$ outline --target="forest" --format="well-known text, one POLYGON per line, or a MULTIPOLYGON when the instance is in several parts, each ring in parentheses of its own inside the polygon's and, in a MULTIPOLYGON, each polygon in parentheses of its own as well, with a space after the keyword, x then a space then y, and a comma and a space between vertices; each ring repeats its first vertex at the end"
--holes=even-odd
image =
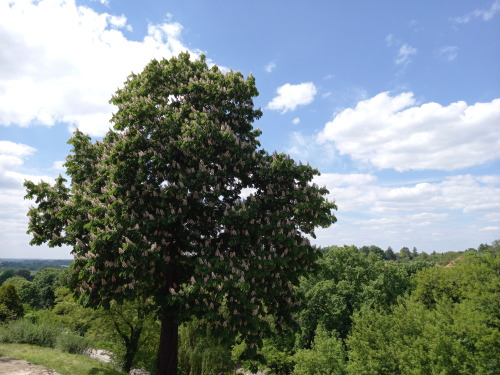
MULTIPOLYGON (((480 244, 477 249, 429 254, 405 247, 396 252, 389 248, 385 251, 376 246, 333 246, 321 249, 316 272, 301 278, 298 292, 303 304, 293 317, 297 324, 285 330, 275 329, 265 337, 256 357, 251 359, 242 358, 245 344, 236 338, 232 340, 203 326, 199 318, 180 325, 178 373, 183 375, 232 374, 239 368, 264 370, 269 374, 319 375, 328 374, 498 374, 500 352, 499 307, 500 265, 499 259, 500 239, 490 244, 480 244)), ((142 368, 154 373, 160 326, 154 314, 147 311, 139 301, 113 303, 107 308, 85 308, 75 300, 68 284, 69 269, 43 268, 33 275, 26 269, 5 268, 2 264, 0 295, 0 343, 26 343, 56 348, 71 353, 84 353, 88 348, 108 350, 116 367, 128 372, 133 368, 142 368)), ((274 316, 266 316, 271 322, 274 316)))

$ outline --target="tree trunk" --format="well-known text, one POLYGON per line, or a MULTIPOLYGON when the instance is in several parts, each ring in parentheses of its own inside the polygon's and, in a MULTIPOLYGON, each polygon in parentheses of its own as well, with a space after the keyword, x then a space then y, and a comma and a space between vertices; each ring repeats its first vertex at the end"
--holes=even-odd
POLYGON ((124 358, 124 363, 123 370, 127 373, 129 373, 134 363, 134 359, 137 353, 138 349, 140 336, 142 331, 142 326, 137 329, 133 329, 130 335, 130 339, 125 343, 126 351, 124 358))
POLYGON ((178 325, 176 324, 171 316, 166 315, 161 318, 161 324, 160 341, 158 350, 156 375, 177 375, 178 357, 178 325))

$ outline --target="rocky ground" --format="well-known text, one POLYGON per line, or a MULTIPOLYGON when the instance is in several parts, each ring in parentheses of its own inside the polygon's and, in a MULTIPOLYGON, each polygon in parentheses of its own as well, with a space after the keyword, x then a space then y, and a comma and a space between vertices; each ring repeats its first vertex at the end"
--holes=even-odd
POLYGON ((58 373, 45 367, 32 364, 24 360, 17 359, 6 357, 0 357, 0 375, 59 375, 58 373))

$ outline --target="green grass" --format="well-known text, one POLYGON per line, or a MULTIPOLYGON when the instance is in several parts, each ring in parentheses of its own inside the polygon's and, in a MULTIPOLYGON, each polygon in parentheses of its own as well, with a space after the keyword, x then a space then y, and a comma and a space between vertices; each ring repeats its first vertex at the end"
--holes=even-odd
POLYGON ((36 365, 42 365, 57 372, 62 375, 124 375, 125 373, 117 370, 110 364, 103 363, 95 359, 82 355, 65 353, 55 349, 25 344, 12 344, 0 343, 0 356, 21 359, 25 360, 36 365))

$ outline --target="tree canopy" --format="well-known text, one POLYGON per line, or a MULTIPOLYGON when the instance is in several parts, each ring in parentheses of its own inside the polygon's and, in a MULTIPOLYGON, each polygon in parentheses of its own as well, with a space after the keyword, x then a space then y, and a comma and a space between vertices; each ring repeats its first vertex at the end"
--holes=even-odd
POLYGON ((260 342, 260 337, 270 328, 267 315, 273 315, 277 326, 287 324, 298 305, 295 288, 301 275, 313 269, 318 253, 306 237, 313 236, 315 226, 328 226, 337 220, 331 211, 337 207, 325 198, 328 191, 312 183, 312 178, 320 173, 308 165, 297 164, 288 155, 265 152, 257 139, 261 131, 253 129, 252 123, 262 116, 262 111, 254 109, 252 98, 258 94, 253 76, 245 78, 238 72, 222 73, 216 66, 209 68, 203 56, 194 62, 187 53, 169 60, 151 61, 141 74, 131 74, 110 101, 119 108, 110 121, 114 124, 102 141, 95 142, 78 130, 69 141, 73 148, 65 163, 70 184, 60 176, 54 184, 26 182, 27 198, 35 199, 37 205, 29 210, 29 232, 33 234, 32 244, 46 243, 50 246, 71 245, 74 258, 71 283, 84 306, 108 306, 114 300, 150 299, 162 323, 160 340, 158 374, 175 374, 177 365, 178 325, 195 317, 214 330, 239 333, 253 353, 260 342))

